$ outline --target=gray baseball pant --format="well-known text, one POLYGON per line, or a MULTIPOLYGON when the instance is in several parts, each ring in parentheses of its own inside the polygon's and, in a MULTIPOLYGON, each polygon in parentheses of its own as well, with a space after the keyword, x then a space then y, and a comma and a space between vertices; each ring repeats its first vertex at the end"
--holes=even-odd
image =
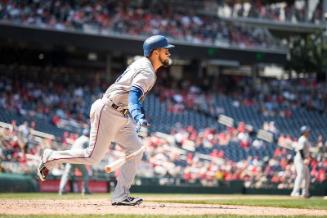
MULTIPOLYGON (((111 107, 110 103, 106 100, 98 99, 92 104, 90 114, 91 125, 90 136, 90 146, 86 149, 79 149, 59 151, 51 151, 47 157, 42 157, 46 167, 51 170, 55 165, 64 163, 81 164, 91 165, 97 163, 103 158, 107 151, 110 144, 114 141, 125 148, 127 155, 141 148, 142 142, 137 135, 135 129, 135 125, 132 118, 125 116, 111 107)), ((129 195, 129 190, 136 174, 136 172, 140 164, 143 153, 141 153, 121 167, 119 175, 117 178, 117 185, 112 195, 112 201, 115 202, 123 200, 129 195)))

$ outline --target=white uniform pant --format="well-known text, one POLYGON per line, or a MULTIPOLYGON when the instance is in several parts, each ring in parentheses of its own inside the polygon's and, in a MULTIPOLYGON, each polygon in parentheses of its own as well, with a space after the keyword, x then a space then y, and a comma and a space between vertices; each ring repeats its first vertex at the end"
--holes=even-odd
MULTIPOLYGON (((90 135, 90 144, 88 148, 79 150, 79 149, 59 151, 53 151, 46 157, 42 160, 47 168, 51 170, 55 166, 58 164, 66 163, 91 165, 99 162, 103 158, 107 151, 109 146, 113 141, 124 147, 126 150, 127 155, 141 148, 142 142, 137 135, 135 129, 135 125, 132 119, 123 115, 119 112, 112 108, 109 104, 99 98, 92 105, 90 113, 91 126, 90 135)), ((129 190, 134 179, 137 170, 140 164, 143 153, 141 153, 121 167, 119 175, 117 179, 117 185, 112 195, 112 201, 114 202, 124 200, 129 194, 129 190)))
POLYGON ((295 159, 294 164, 295 164, 296 174, 297 174, 296 178, 294 182, 294 185, 292 193, 294 195, 298 195, 300 192, 301 186, 302 188, 302 195, 304 196, 308 196, 309 194, 310 176, 309 169, 307 165, 305 165, 303 161, 295 159))

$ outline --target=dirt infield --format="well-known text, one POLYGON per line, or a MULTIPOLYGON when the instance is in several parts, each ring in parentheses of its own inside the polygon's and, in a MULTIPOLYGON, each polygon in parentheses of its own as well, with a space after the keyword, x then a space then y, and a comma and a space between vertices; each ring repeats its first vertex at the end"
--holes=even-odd
POLYGON ((146 202, 136 207, 128 207, 128 211, 125 207, 111 206, 110 201, 101 199, 88 199, 86 200, 6 200, 1 200, 0 205, 0 214, 23 215, 55 214, 59 215, 64 214, 73 214, 77 215, 82 214, 97 214, 101 215, 106 214, 139 214, 150 215, 148 214, 157 215, 161 214, 164 215, 193 215, 216 214, 256 215, 285 215, 294 215, 327 216, 327 210, 307 209, 292 209, 269 207, 237 206, 198 204, 163 203, 146 202))

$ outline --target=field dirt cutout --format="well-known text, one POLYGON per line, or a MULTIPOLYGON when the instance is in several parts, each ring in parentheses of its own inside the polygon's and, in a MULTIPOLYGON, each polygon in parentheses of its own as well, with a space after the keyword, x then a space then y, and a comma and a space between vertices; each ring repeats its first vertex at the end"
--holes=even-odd
POLYGON ((225 205, 195 204, 173 203, 165 203, 145 202, 138 206, 133 207, 115 206, 111 206, 111 202, 109 200, 99 199, 85 199, 83 200, 1 200, 0 205, 0 214, 23 215, 40 215, 53 214, 57 215, 70 214, 76 215, 85 214, 97 214, 101 215, 106 214, 119 214, 158 215, 193 215, 216 214, 226 214, 249 215, 269 215, 278 216, 282 215, 284 216, 291 215, 295 216, 299 215, 322 216, 327 216, 327 210, 286 208, 267 207, 249 206, 225 205))

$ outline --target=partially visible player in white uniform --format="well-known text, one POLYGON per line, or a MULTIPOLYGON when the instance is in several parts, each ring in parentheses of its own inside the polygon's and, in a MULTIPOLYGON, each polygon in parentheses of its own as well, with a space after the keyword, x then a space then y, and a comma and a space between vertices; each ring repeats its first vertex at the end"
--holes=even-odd
POLYGON ((309 160, 309 149, 310 145, 309 138, 311 130, 308 126, 302 126, 300 132, 301 130, 301 135, 299 139, 298 138, 298 142, 294 147, 296 154, 294 158, 294 163, 296 171, 296 178, 294 182, 294 185, 293 190, 291 194, 292 197, 297 197, 301 196, 305 198, 311 197, 310 196, 309 192, 310 180, 310 175, 308 166, 309 160), (302 187, 302 192, 300 196, 300 190, 302 187))
MULTIPOLYGON (((149 125, 145 117, 142 103, 144 98, 154 85, 156 81, 156 73, 160 67, 168 67, 171 63, 169 48, 175 47, 169 43, 166 37, 159 35, 154 35, 145 40, 143 46, 144 57, 137 60, 130 65, 125 71, 107 90, 101 99, 96 100, 92 105, 90 112, 91 127, 90 134, 90 146, 86 149, 58 151, 47 149, 43 152, 42 159, 37 172, 40 180, 44 181, 50 171, 55 165, 63 163, 84 164, 94 164, 99 162, 104 156, 111 142, 115 142, 125 148, 127 155, 134 152, 142 147, 142 143, 137 134, 141 127, 148 127, 149 125)), ((120 205, 133 206, 141 203, 143 199, 130 196, 129 190, 133 181, 141 160, 143 153, 141 153, 121 167, 119 176, 117 178, 117 184, 112 194, 112 205, 120 205)))
MULTIPOLYGON (((82 194, 90 194, 89 187, 89 176, 88 171, 85 165, 81 164, 74 164, 66 163, 65 168, 60 181, 58 194, 61 195, 65 192, 65 187, 68 180, 72 172, 73 174, 75 170, 75 168, 79 169, 82 174, 82 186, 83 184, 82 191, 81 189, 82 194)), ((82 135, 74 141, 73 146, 72 144, 71 150, 75 150, 86 149, 89 145, 89 131, 88 129, 84 129, 82 135)))

